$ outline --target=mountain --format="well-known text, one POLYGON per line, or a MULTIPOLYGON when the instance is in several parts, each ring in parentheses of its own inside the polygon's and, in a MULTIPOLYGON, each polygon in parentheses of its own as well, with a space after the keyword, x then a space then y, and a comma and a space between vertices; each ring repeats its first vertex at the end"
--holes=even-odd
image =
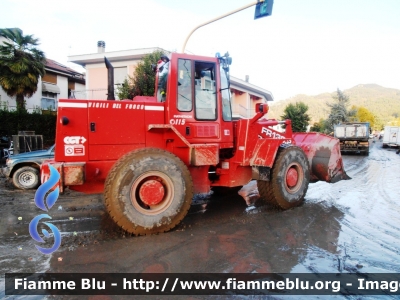
MULTIPOLYGON (((400 90, 396 89, 382 87, 376 84, 360 84, 352 88, 343 91, 349 98, 349 108, 354 105, 357 106, 362 106, 370 110, 384 125, 394 116, 400 119, 400 90)), ((269 102, 270 108, 268 115, 268 118, 280 119, 286 106, 291 103, 303 102, 309 106, 308 112, 311 119, 310 125, 320 120, 328 117, 330 110, 326 103, 331 103, 335 101, 333 97, 337 95, 336 91, 331 93, 325 93, 313 96, 305 95, 301 94, 288 99, 276 102, 269 102)))

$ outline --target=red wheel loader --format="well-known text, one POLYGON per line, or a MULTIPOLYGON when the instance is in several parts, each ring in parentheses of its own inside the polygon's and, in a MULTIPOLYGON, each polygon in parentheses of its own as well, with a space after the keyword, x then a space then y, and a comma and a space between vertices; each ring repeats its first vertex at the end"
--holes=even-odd
POLYGON ((184 218, 195 194, 209 193, 212 187, 234 187, 243 186, 253 179, 257 180, 260 194, 263 200, 283 209, 288 209, 299 205, 303 202, 310 182, 321 180, 333 183, 348 178, 343 168, 338 139, 316 133, 292 133, 291 120, 279 121, 267 119, 268 103, 256 104, 256 115, 251 119, 233 120, 229 87, 229 66, 232 60, 229 55, 209 57, 172 53, 163 67, 159 64, 156 76, 156 91, 153 97, 138 96, 131 100, 114 101, 106 100, 60 100, 58 104, 55 159, 43 164, 41 169, 42 183, 51 176, 50 164, 61 174, 58 188, 62 191, 65 187, 86 193, 104 193, 106 208, 114 221, 125 230, 136 235, 152 234, 170 230, 184 218), (286 124, 286 129, 284 133, 272 129, 276 124, 286 124))

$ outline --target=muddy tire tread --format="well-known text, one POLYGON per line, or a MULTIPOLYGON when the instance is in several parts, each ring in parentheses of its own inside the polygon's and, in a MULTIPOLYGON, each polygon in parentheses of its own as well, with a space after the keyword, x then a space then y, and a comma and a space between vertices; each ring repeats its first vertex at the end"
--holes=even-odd
POLYGON ((288 202, 283 196, 281 190, 281 185, 275 182, 278 177, 281 170, 281 166, 289 152, 294 151, 303 153, 302 148, 295 146, 291 146, 287 148, 281 148, 279 149, 273 166, 271 172, 271 176, 270 181, 262 181, 258 180, 257 184, 262 201, 275 207, 284 210, 292 208, 301 205, 304 201, 304 197, 307 191, 309 182, 309 166, 308 161, 305 155, 303 157, 305 165, 305 169, 304 180, 307 181, 305 187, 302 192, 302 195, 299 200, 292 203, 288 202))
POLYGON ((155 234, 169 231, 182 221, 186 215, 190 207, 193 196, 193 183, 191 175, 186 165, 175 155, 167 151, 156 148, 147 148, 143 149, 135 150, 124 155, 114 164, 106 178, 104 194, 105 204, 107 211, 116 224, 124 230, 136 236, 155 234), (120 208, 118 211, 114 205, 121 206, 119 200, 112 196, 113 185, 118 184, 115 180, 120 169, 127 163, 129 163, 136 156, 168 157, 175 164, 176 164, 181 171, 185 181, 188 186, 186 187, 185 200, 178 214, 174 218, 170 224, 150 229, 145 229, 139 226, 135 225, 125 217, 120 208))
POLYGON ((262 203, 271 205, 276 208, 278 208, 279 207, 277 203, 274 198, 273 193, 271 186, 271 182, 269 181, 264 181, 258 180, 257 183, 258 190, 260 195, 260 200, 262 203))

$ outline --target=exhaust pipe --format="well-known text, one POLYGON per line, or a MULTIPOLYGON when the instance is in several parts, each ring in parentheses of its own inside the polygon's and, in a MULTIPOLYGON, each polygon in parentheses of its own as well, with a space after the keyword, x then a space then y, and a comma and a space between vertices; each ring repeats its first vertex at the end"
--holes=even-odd
POLYGON ((105 64, 108 70, 108 89, 107 100, 115 100, 114 89, 114 69, 112 65, 106 57, 104 57, 105 64))

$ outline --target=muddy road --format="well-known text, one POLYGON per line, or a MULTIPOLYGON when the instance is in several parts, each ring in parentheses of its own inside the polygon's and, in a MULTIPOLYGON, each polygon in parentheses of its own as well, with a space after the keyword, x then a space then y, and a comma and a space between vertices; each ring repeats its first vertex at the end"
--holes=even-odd
POLYGON ((292 272, 296 273, 321 272, 400 272, 400 156, 391 149, 381 149, 382 143, 371 143, 370 156, 343 155, 345 170, 352 179, 334 184, 321 182, 310 184, 304 205, 288 211, 279 211, 267 206, 248 208, 242 198, 235 193, 212 197, 202 202, 193 204, 183 222, 170 232, 153 236, 135 237, 126 234, 114 225, 105 212, 101 195, 86 195, 71 191, 61 195, 49 213, 53 218, 52 223, 62 231, 62 243, 59 249, 51 255, 42 255, 35 247, 36 242, 29 236, 28 226, 33 217, 43 213, 33 202, 35 191, 23 191, 15 189, 3 177, 0 182, 0 299, 4 294, 4 273, 11 272, 119 272, 129 273, 152 272, 244 272, 292 272))

